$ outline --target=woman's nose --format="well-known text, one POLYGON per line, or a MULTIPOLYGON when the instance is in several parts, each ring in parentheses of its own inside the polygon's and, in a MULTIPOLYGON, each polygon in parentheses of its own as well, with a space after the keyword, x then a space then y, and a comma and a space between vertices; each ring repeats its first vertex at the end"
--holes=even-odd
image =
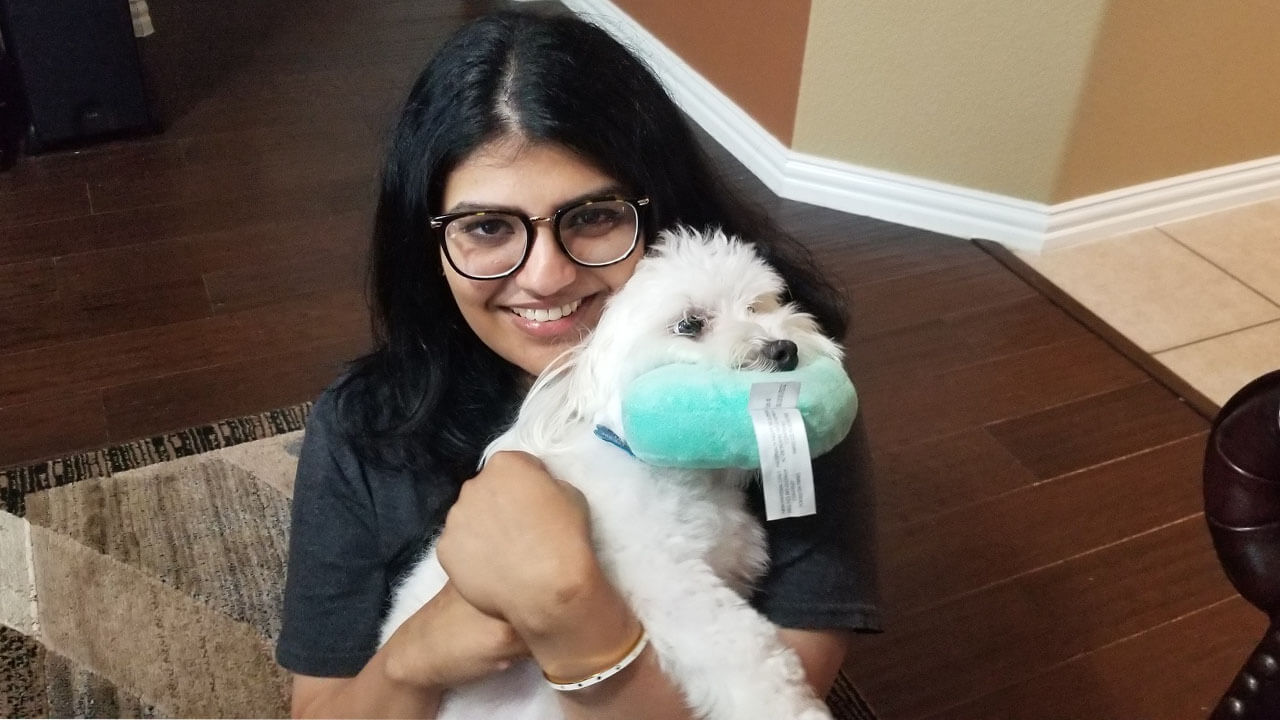
POLYGON ((526 262, 516 275, 517 282, 521 288, 539 296, 552 296, 572 284, 576 278, 578 267, 565 253, 553 235, 553 231, 547 222, 535 225, 535 233, 526 262))

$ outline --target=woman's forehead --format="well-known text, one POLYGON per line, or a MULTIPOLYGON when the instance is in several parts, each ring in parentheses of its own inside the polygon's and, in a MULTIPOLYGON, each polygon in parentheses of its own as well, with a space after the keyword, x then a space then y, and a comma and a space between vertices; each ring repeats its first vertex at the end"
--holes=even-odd
POLYGON ((572 151, 557 144, 500 139, 483 145, 465 158, 447 175, 442 198, 443 212, 454 212, 457 208, 487 207, 521 209, 531 213, 546 212, 587 197, 620 192, 622 188, 619 182, 572 151))

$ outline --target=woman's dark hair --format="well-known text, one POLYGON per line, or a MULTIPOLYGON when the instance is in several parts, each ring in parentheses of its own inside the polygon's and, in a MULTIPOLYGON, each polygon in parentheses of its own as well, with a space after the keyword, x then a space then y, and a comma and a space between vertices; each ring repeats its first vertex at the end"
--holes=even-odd
POLYGON ((444 279, 439 252, 428 231, 428 217, 440 213, 444 183, 452 170, 487 142, 506 137, 566 147, 626 187, 651 199, 648 234, 680 223, 702 228, 718 227, 756 242, 763 256, 784 275, 794 298, 835 338, 844 335, 845 321, 841 298, 815 271, 807 251, 721 183, 679 110, 647 67, 606 32, 571 15, 509 10, 470 22, 448 40, 414 84, 396 128, 385 163, 371 251, 370 292, 374 323, 375 350, 357 361, 339 392, 348 433, 365 459, 378 465, 441 471, 458 481, 472 474, 484 446, 512 420, 522 394, 522 372, 496 355, 475 336, 461 315, 444 279))

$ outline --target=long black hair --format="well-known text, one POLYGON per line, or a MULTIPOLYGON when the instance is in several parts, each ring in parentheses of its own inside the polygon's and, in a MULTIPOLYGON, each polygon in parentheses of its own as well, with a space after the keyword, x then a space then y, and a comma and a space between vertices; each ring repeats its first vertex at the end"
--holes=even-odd
POLYGON ((440 254, 428 231, 428 217, 441 211, 444 182, 455 167, 484 144, 505 137, 566 147, 632 191, 651 198, 647 227, 651 234, 679 223, 702 228, 718 227, 756 242, 763 255, 787 280, 791 294, 835 338, 844 335, 845 320, 841 296, 819 276, 806 250, 720 181, 681 113, 649 69, 602 29, 573 16, 525 10, 500 12, 469 23, 448 39, 413 86, 394 133, 385 163, 372 243, 369 282, 375 341, 374 351, 357 361, 340 389, 341 412, 358 451, 368 462, 422 472, 437 471, 458 482, 473 473, 483 447, 512 420, 522 393, 522 371, 502 359, 477 338, 462 317, 443 276, 440 254))

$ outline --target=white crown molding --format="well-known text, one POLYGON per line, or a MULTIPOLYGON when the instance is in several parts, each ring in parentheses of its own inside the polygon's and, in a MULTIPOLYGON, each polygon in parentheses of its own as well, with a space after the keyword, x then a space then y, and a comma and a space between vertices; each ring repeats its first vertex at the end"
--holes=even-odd
POLYGON ((561 0, 572 11, 600 25, 632 49, 653 68, 679 106, 775 194, 785 198, 950 235, 991 240, 1016 249, 1035 252, 1076 244, 1266 199, 1280 197, 1280 155, 1145 183, 1052 205, 836 161, 790 150, 646 29, 608 0, 561 0))

